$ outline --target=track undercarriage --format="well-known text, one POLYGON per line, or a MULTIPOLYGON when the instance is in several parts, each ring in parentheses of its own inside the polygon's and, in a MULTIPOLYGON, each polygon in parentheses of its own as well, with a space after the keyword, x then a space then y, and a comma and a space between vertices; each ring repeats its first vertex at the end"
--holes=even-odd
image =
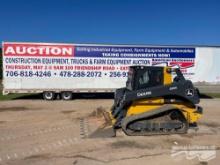
MULTIPOLYGON (((131 116, 127 118, 125 118, 122 122, 122 128, 124 132, 128 135, 135 136, 154 135, 169 134, 179 134, 186 133, 188 129, 188 124, 181 112, 177 110, 169 110, 171 111, 166 111, 158 114, 147 117, 147 113, 131 116)), ((148 112, 148 115, 152 114, 148 112)))

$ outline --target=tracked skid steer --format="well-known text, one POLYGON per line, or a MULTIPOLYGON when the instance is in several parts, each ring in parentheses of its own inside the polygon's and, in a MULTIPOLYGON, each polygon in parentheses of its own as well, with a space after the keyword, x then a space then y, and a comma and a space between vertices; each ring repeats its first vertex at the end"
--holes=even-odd
POLYGON ((187 133, 188 127, 196 127, 198 119, 200 119, 202 112, 202 108, 196 104, 200 103, 199 93, 190 80, 186 80, 180 70, 167 67, 139 66, 131 66, 129 68, 128 77, 125 88, 117 89, 115 93, 114 104, 108 117, 111 122, 113 130, 122 129, 125 134, 137 136, 142 135, 150 135, 173 134, 180 134, 187 133))

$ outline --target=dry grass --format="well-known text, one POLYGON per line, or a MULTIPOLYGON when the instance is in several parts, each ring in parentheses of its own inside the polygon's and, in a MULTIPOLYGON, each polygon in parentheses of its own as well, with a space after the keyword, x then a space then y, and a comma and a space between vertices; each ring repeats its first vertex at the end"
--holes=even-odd
POLYGON ((101 106, 99 107, 95 110, 88 116, 92 117, 103 117, 103 113, 106 109, 103 107, 101 106))
POLYGON ((68 114, 76 112, 76 110, 67 110, 65 111, 61 111, 61 113, 66 114, 68 114))
POLYGON ((24 107, 20 106, 22 107, 17 106, 19 107, 2 107, 0 108, 0 112, 11 111, 21 111, 30 110, 28 108, 24 107))
POLYGON ((204 126, 215 128, 220 127, 220 124, 216 122, 202 122, 199 124, 206 125, 204 126))
POLYGON ((125 140, 121 141, 118 141, 111 143, 111 147, 119 149, 117 148, 131 148, 146 149, 152 149, 156 147, 152 144, 142 144, 135 141, 129 140, 125 140))

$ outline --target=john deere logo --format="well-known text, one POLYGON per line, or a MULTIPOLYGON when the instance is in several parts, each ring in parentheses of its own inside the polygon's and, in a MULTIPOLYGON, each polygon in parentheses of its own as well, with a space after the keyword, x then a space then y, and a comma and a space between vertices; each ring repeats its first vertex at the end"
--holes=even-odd
POLYGON ((189 97, 193 97, 194 95, 194 90, 192 89, 186 89, 186 95, 189 97))

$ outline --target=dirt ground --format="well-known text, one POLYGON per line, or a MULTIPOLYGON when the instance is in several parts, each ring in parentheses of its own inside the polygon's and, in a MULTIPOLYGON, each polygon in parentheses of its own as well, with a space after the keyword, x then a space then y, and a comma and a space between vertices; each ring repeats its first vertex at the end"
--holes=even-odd
POLYGON ((100 122, 101 125, 101 120, 95 120, 93 111, 101 106, 108 111, 113 103, 112 99, 93 99, 78 99, 70 101, 53 101, 31 100, 25 99, 21 100, 3 101, 0 102, 0 164, 17 165, 78 165, 124 164, 128 165, 141 164, 193 164, 197 165, 202 164, 219 164, 220 158, 219 152, 220 146, 220 99, 205 99, 201 100, 201 104, 204 109, 204 115, 200 121, 198 131, 190 130, 188 134, 182 135, 171 135, 155 136, 135 137, 127 136, 119 131, 116 138, 103 138, 105 137, 89 138, 94 130, 94 125, 100 122), (192 147, 190 151, 175 154, 174 148, 192 147), (208 157, 212 160, 206 161, 208 157))

